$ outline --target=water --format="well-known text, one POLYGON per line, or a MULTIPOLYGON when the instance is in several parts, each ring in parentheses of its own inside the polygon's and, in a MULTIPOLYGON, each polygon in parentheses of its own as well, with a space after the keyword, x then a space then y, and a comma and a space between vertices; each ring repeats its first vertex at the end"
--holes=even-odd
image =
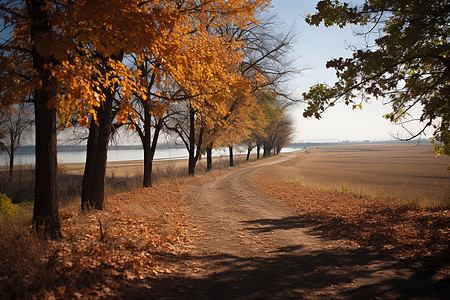
MULTIPOLYGON (((108 152, 108 161, 122 161, 143 160, 143 151, 141 145, 133 145, 129 146, 111 146, 108 152)), ((86 156, 86 146, 58 146, 58 163, 81 163, 85 162, 86 156)), ((158 146, 155 155, 155 159, 159 160, 168 159, 183 159, 188 158, 188 151, 184 148, 169 147, 168 145, 161 144, 163 145, 158 146)), ((35 164, 35 159, 34 146, 21 146, 17 148, 15 155, 15 165, 35 164)), ((282 153, 285 153, 299 150, 307 148, 330 145, 347 144, 351 143, 293 143, 282 149, 282 153)), ((9 159, 7 154, 5 151, 0 154, 0 166, 9 165, 9 159)), ((228 149, 221 149, 213 152, 213 156, 217 156, 228 155, 228 149)), ((244 146, 240 151, 238 148, 233 149, 235 154, 246 154, 246 150, 244 146)), ((256 149, 252 151, 255 153, 256 149)))
MULTIPOLYGON (((122 161, 143 160, 144 156, 142 146, 137 145, 135 146, 124 146, 110 147, 108 154, 108 161, 122 161)), ((58 163, 84 163, 86 158, 86 146, 58 146, 58 163)), ((168 147, 167 145, 163 145, 157 148, 154 158, 158 160, 171 159, 184 159, 188 158, 188 151, 184 148, 180 148, 168 147)), ((20 165, 35 164, 35 154, 34 146, 21 146, 23 147, 18 147, 15 153, 15 164, 20 165)), ((9 165, 9 158, 6 152, 3 152, 0 156, 0 166, 9 165)), ((223 149, 221 150, 213 151, 213 156, 228 155, 228 149, 223 149)), ((240 152, 235 148, 235 154, 241 154, 247 152, 240 152)))
MULTIPOLYGON (((116 147, 110 147, 108 154, 108 161, 120 161, 139 160, 143 160, 144 156, 143 151, 141 146, 120 146, 116 147)), ((85 162, 86 156, 86 150, 85 146, 58 146, 58 163, 81 163, 85 162)), ((18 148, 15 153, 15 164, 19 165, 30 164, 35 164, 35 157, 34 146, 24 146, 18 148)), ((155 159, 180 159, 188 157, 187 149, 162 147, 157 149, 155 155, 155 159)), ((6 152, 3 152, 0 157, 0 165, 5 165, 9 164, 9 158, 6 152)))

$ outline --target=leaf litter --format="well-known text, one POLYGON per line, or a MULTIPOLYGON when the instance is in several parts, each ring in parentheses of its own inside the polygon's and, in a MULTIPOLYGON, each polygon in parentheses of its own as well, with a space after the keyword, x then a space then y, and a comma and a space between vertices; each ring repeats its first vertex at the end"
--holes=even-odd
POLYGON ((446 277, 450 276, 450 209, 424 208, 387 199, 377 199, 336 192, 327 191, 310 188, 299 184, 286 182, 268 175, 262 169, 250 175, 250 182, 257 189, 265 192, 271 196, 282 200, 295 209, 307 221, 310 232, 320 232, 320 234, 329 238, 339 239, 346 243, 372 250, 380 251, 392 256, 397 259, 414 261, 420 263, 425 262, 442 268, 442 276, 446 277))
POLYGON ((186 218, 187 210, 182 193, 182 185, 167 184, 120 194, 107 199, 105 210, 101 211, 81 212, 78 208, 70 207, 61 210, 61 224, 63 239, 52 242, 56 259, 54 270, 58 275, 58 282, 53 289, 43 290, 35 297, 40 298, 54 298, 95 299, 117 297, 120 289, 127 286, 151 289, 147 279, 174 272, 173 266, 169 266, 164 263, 163 255, 186 255, 189 251, 187 244, 189 240, 187 230, 186 218))

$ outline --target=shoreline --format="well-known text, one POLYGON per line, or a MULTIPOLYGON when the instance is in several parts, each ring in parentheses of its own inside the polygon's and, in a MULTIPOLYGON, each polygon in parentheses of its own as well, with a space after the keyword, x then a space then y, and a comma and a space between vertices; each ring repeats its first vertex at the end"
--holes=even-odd
MULTIPOLYGON (((125 160, 123 161, 111 161, 107 162, 106 175, 109 176, 113 175, 121 177, 129 175, 133 173, 140 176, 143 172, 143 160, 125 160)), ((186 174, 187 174, 189 158, 160 158, 153 160, 153 171, 160 169, 166 169, 179 170, 186 169, 186 174)), ((70 174, 83 175, 85 163, 59 163, 57 167, 63 169, 70 174)), ((218 164, 221 170, 223 165, 229 162, 229 155, 213 156, 213 171, 214 169, 214 164, 218 164)), ((239 164, 246 160, 246 154, 234 154, 234 163, 239 164)), ((197 170, 202 169, 206 169, 206 157, 202 157, 197 163, 196 168, 197 170)), ((256 153, 252 153, 248 162, 256 160, 256 153)), ((28 165, 29 168, 31 165, 28 165)))

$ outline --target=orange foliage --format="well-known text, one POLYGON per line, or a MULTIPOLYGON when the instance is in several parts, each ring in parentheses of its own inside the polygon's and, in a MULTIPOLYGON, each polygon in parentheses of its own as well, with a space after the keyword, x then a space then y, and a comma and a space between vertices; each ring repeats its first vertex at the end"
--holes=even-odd
MULTIPOLYGON (((82 125, 87 125, 87 115, 96 119, 95 110, 105 98, 104 91, 118 88, 123 98, 117 120, 124 122, 130 117, 134 117, 129 101, 134 94, 147 95, 146 91, 139 79, 139 71, 135 72, 113 57, 121 54, 135 54, 141 59, 154 57, 159 67, 154 69, 158 82, 170 77, 191 97, 196 96, 194 107, 198 106, 212 95, 229 89, 243 80, 234 70, 241 57, 237 49, 241 43, 209 34, 211 30, 229 22, 244 27, 250 22, 256 22, 254 13, 261 10, 270 2, 266 0, 176 1, 161 0, 153 1, 129 0, 118 0, 102 1, 87 0, 83 1, 60 1, 60 5, 55 5, 53 1, 46 1, 46 9, 51 17, 49 21, 53 28, 52 33, 39 37, 36 48, 41 54, 46 53, 53 56, 60 64, 44 66, 59 82, 57 97, 51 104, 56 108, 60 118, 61 128, 67 126, 71 116, 77 115, 82 125)), ((9 74, 0 78, 0 86, 7 91, 1 98, 1 103, 8 104, 22 101, 40 82, 40 78, 32 72, 32 67, 27 58, 30 47, 28 43, 29 27, 27 20, 17 16, 7 19, 14 27, 13 42, 1 49, 2 60, 0 67, 1 74, 9 74), (23 73, 30 74, 28 78, 22 77, 23 73)), ((26 15, 24 7, 15 8, 26 15)), ((221 106, 214 103, 215 109, 220 111, 221 106)), ((215 101, 220 101, 224 98, 214 97, 215 101)))

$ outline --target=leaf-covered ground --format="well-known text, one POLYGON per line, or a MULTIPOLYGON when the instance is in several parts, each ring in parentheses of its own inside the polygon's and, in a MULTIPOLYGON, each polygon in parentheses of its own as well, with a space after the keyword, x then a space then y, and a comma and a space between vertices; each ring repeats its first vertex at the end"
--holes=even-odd
POLYGON ((391 255, 398 259, 409 259, 417 261, 428 261, 445 267, 447 273, 450 260, 450 209, 427 209, 388 200, 370 198, 335 192, 317 190, 293 183, 289 183, 267 175, 266 172, 260 171, 251 175, 251 182, 257 188, 264 191, 273 197, 281 199, 294 208, 306 219, 312 234, 316 233, 334 239, 338 239, 373 250, 378 250, 391 255))
POLYGON ((173 270, 164 264, 162 256, 167 255, 184 255, 187 250, 184 246, 187 241, 185 220, 186 212, 180 185, 171 184, 159 186, 155 188, 143 189, 117 195, 108 199, 106 209, 102 211, 83 213, 77 208, 65 208, 61 211, 63 240, 53 242, 52 254, 48 257, 46 265, 52 268, 58 274, 55 284, 56 288, 41 291, 37 296, 47 298, 56 297, 86 299, 117 297, 119 288, 123 290, 129 287, 138 287, 142 289, 152 289, 147 280, 153 278, 157 278, 162 274, 170 274, 173 270))

